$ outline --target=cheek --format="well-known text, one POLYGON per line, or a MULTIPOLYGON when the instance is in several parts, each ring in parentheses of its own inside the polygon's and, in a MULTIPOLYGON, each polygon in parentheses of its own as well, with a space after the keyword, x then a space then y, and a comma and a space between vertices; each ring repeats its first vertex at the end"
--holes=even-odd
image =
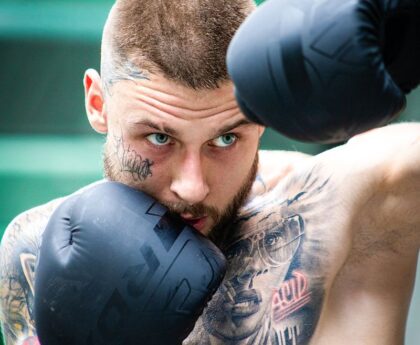
POLYGON ((167 187, 169 179, 168 161, 160 156, 151 153, 149 149, 135 140, 131 140, 125 135, 115 134, 107 138, 106 149, 106 155, 112 166, 113 174, 116 178, 115 179, 147 193, 157 198, 160 198, 163 190, 167 187))
POLYGON ((152 158, 153 164, 151 170, 151 174, 149 178, 141 184, 140 188, 145 192, 152 196, 159 201, 160 200, 168 200, 167 194, 169 190, 171 178, 169 172, 168 164, 165 164, 165 162, 159 161, 155 161, 154 162, 152 158))
POLYGON ((259 286, 264 294, 272 294, 272 288, 280 288, 284 280, 288 270, 289 266, 277 267, 273 268, 264 263, 259 269, 269 269, 265 273, 258 275, 254 280, 254 285, 259 286))
POLYGON ((219 199, 218 194, 228 199, 232 198, 244 184, 251 170, 255 156, 253 155, 246 155, 236 154, 231 156, 227 155, 221 159, 215 159, 209 167, 207 172, 209 177, 208 179, 211 183, 210 188, 214 193, 219 193, 214 197, 219 199))

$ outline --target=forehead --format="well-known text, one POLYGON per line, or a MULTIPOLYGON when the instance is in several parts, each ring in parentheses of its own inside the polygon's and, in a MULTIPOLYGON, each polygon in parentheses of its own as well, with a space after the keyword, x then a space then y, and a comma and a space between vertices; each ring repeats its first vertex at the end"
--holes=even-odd
POLYGON ((240 115, 240 111, 235 99, 233 85, 229 80, 221 84, 218 88, 212 89, 204 89, 196 90, 182 85, 158 75, 151 75, 149 79, 135 80, 126 80, 115 83, 112 88, 112 95, 109 100, 109 106, 131 117, 147 115, 157 118, 169 118, 181 120, 204 120, 215 117, 219 120, 240 115))

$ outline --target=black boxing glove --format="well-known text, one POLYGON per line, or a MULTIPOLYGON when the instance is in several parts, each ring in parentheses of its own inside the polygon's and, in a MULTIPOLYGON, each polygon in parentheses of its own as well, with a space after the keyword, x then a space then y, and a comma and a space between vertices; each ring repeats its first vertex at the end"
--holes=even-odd
POLYGON ((405 94, 420 83, 420 0, 268 0, 246 19, 235 35, 229 47, 227 57, 228 71, 235 85, 238 103, 247 117, 255 122, 269 126, 292 138, 304 141, 331 142, 343 141, 356 134, 387 123, 396 117, 405 105, 405 94))
POLYGON ((158 345, 181 344, 183 339, 187 337, 206 304, 222 280, 225 269, 225 259, 216 246, 195 230, 184 224, 181 219, 169 215, 167 209, 143 193, 116 182, 107 182, 91 188, 66 200, 53 214, 44 233, 35 277, 35 317, 37 333, 42 345, 158 345))

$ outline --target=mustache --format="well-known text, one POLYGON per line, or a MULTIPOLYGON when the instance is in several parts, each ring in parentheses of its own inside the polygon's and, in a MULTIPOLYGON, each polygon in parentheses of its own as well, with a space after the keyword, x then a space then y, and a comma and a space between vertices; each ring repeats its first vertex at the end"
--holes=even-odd
POLYGON ((170 213, 178 215, 184 213, 190 214, 193 218, 197 218, 201 217, 205 215, 212 218, 216 223, 221 219, 221 215, 219 210, 215 207, 206 205, 202 203, 198 203, 193 205, 186 204, 186 203, 179 202, 177 203, 163 203, 168 209, 170 213))

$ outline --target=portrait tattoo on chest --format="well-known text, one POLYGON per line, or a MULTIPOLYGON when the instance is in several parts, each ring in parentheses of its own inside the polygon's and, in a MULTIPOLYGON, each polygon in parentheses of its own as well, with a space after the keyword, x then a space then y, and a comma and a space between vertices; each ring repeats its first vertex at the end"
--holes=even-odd
POLYGON ((245 206, 229 231, 233 234, 227 244, 223 249, 228 261, 227 273, 223 282, 205 310, 194 331, 184 344, 221 344, 296 345, 308 344, 313 333, 319 317, 323 298, 325 274, 324 259, 329 255, 322 244, 323 218, 319 214, 319 209, 328 209, 328 196, 331 191, 331 184, 328 178, 322 179, 316 177, 314 170, 309 174, 291 179, 284 187, 252 200, 245 206))

